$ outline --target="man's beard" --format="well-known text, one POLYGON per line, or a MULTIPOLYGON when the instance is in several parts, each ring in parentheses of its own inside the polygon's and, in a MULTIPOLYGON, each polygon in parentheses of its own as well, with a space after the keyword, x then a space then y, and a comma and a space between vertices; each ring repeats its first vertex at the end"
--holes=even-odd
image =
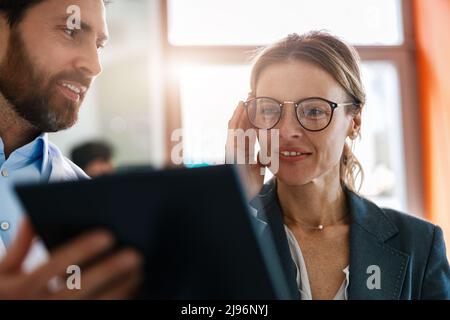
POLYGON ((18 30, 12 29, 10 35, 8 48, 4 62, 0 64, 0 93, 4 96, 18 116, 24 119, 41 132, 54 132, 68 128, 74 125, 78 118, 79 108, 82 102, 82 95, 77 103, 72 101, 62 95, 58 88, 58 81, 65 80, 70 81, 76 81, 83 85, 88 86, 89 82, 83 75, 76 71, 68 72, 62 72, 52 77, 35 65, 30 58, 20 34, 18 30))

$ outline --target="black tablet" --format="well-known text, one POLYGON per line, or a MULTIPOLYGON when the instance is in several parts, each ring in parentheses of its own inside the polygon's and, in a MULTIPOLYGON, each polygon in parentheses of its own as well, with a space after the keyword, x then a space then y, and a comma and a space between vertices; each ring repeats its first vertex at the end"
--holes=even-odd
POLYGON ((271 245, 263 244, 256 231, 254 218, 248 210, 235 169, 231 166, 212 166, 194 169, 144 170, 113 175, 91 180, 34 185, 17 186, 16 190, 36 230, 50 250, 77 235, 96 227, 108 227, 115 235, 120 245, 132 246, 142 252, 145 258, 145 271, 146 277, 140 297, 155 299, 290 299, 278 256, 271 245))

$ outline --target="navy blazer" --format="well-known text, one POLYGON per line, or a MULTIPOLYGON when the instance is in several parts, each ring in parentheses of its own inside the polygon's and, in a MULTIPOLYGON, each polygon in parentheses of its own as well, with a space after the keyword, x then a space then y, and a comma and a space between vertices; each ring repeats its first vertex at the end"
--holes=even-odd
MULTIPOLYGON (((437 226, 407 214, 390 209, 380 208, 370 201, 345 188, 345 192, 351 216, 350 229, 350 253, 348 299, 450 299, 450 268, 447 259, 442 230, 437 226), (374 273, 369 267, 374 265, 378 266, 381 286, 377 289, 367 285, 369 277, 374 273)), ((281 210, 274 182, 270 182, 263 187, 261 192, 249 204, 256 209, 256 223, 262 237, 267 236, 272 238, 279 255, 286 278, 287 285, 291 296, 301 299, 296 282, 296 268, 292 259, 286 235, 281 210)))

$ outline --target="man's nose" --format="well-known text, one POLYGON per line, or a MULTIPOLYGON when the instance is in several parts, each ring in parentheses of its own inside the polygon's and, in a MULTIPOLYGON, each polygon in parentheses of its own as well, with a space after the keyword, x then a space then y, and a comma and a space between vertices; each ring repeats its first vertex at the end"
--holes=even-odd
POLYGON ((88 48, 84 47, 80 52, 75 64, 76 69, 81 70, 84 75, 91 77, 95 77, 99 75, 102 71, 102 67, 100 61, 98 50, 96 46, 88 48))

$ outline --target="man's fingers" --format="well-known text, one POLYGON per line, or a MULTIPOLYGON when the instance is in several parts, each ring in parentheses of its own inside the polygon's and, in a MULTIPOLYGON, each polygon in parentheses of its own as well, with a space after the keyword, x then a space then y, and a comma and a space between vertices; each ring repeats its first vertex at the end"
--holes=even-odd
POLYGON ((109 290, 105 291, 104 293, 99 295, 96 299, 103 300, 113 300, 128 299, 135 295, 143 280, 143 275, 139 273, 132 273, 127 277, 122 280, 109 290))
POLYGON ((101 295, 103 295, 114 286, 128 278, 130 273, 140 274, 142 265, 142 258, 134 251, 129 249, 125 249, 117 253, 102 260, 89 268, 84 273, 82 270, 81 283, 81 290, 64 290, 59 294, 55 295, 57 299, 94 299, 101 295))
POLYGON ((49 280, 56 276, 60 276, 66 273, 67 267, 71 265, 76 265, 80 266, 84 263, 90 260, 112 248, 114 244, 114 240, 111 234, 105 231, 95 231, 79 237, 57 249, 51 254, 49 261, 40 267, 30 275, 31 286, 37 289, 41 286, 43 288, 47 286, 49 280))
POLYGON ((139 254, 134 251, 129 249, 125 249, 99 263, 99 264, 93 267, 85 273, 83 280, 84 280, 84 289, 92 295, 93 294, 101 289, 108 289, 107 287, 114 281, 116 281, 125 275, 131 272, 139 273, 143 263, 143 261, 139 254))
POLYGON ((8 249, 7 253, 0 264, 0 273, 8 273, 13 272, 16 270, 20 270, 23 262, 27 255, 32 244, 33 240, 35 236, 32 226, 29 220, 26 218, 22 220, 22 221, 17 234, 14 240, 11 245, 8 249))

